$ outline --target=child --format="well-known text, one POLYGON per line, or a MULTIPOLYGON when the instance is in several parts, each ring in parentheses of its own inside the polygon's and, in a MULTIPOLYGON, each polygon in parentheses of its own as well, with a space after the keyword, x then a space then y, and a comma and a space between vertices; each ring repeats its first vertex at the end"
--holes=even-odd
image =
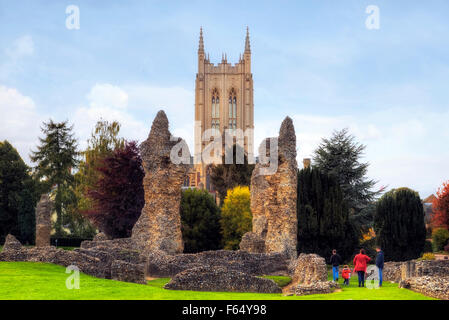
POLYGON ((349 285, 349 281, 351 276, 351 271, 348 265, 345 265, 342 271, 342 276, 344 280, 344 284, 347 285, 349 285))

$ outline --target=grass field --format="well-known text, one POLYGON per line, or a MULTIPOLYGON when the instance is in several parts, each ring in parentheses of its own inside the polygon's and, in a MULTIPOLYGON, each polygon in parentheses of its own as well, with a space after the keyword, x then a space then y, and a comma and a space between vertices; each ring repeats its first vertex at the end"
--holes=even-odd
MULTIPOLYGON (((80 290, 74 289, 70 290, 66 288, 66 280, 69 275, 65 273, 65 268, 57 265, 43 263, 21 262, 0 262, 0 299, 6 300, 15 299, 37 299, 41 300, 80 299, 86 300, 93 299, 115 299, 119 300, 130 299, 144 299, 187 300, 201 299, 208 300, 256 300, 260 299, 273 300, 283 299, 288 300, 413 300, 432 299, 406 289, 401 289, 392 283, 384 283, 383 287, 379 289, 357 288, 356 279, 352 279, 350 286, 331 294, 285 297, 279 294, 234 293, 224 292, 203 292, 166 290, 162 288, 170 279, 164 278, 149 281, 147 285, 141 285, 97 278, 83 274, 80 277, 80 290)), ((289 279, 285 277, 269 277, 280 283, 287 284, 289 279)))

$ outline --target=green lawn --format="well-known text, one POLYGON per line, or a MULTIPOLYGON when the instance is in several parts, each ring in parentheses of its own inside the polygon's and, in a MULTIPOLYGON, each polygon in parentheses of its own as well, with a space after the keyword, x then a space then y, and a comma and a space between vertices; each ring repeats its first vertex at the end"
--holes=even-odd
MULTIPOLYGON (((233 300, 237 299, 252 300, 262 299, 273 300, 281 299, 292 300, 318 300, 322 299, 333 300, 343 300, 347 299, 360 300, 379 300, 383 299, 396 300, 421 300, 430 298, 406 289, 398 289, 397 284, 387 283, 379 289, 358 288, 354 278, 349 287, 345 287, 339 292, 323 295, 313 295, 301 297, 297 296, 285 297, 279 294, 232 293, 226 292, 203 292, 166 290, 162 287, 170 280, 165 278, 149 281, 147 285, 143 285, 96 278, 82 273, 80 279, 80 289, 67 289, 65 283, 68 276, 65 272, 65 268, 57 265, 43 263, 21 262, 0 262, 0 299, 133 299, 164 299, 173 300, 192 299, 233 300)), ((285 284, 289 279, 285 277, 269 277, 285 284)))

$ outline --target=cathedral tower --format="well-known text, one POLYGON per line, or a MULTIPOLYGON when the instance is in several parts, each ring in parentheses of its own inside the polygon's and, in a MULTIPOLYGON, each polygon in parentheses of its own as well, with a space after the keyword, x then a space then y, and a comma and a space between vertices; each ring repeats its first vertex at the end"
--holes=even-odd
MULTIPOLYGON (((195 84, 195 122, 200 125, 195 128, 195 156, 200 155, 208 141, 205 142, 201 139, 205 130, 214 128, 219 130, 222 135, 226 129, 241 129, 245 134, 254 129, 253 77, 251 71, 251 51, 248 27, 246 34, 244 53, 240 57, 238 62, 234 64, 227 63, 227 54, 223 54, 221 62, 216 65, 209 60, 209 55, 205 55, 203 33, 201 27, 198 51, 198 71, 195 84)), ((207 175, 206 166, 202 163, 196 163, 195 186, 199 186, 200 181, 209 191, 210 187, 207 175)), ((252 133, 244 137, 244 149, 247 154, 253 154, 253 137, 252 133)))

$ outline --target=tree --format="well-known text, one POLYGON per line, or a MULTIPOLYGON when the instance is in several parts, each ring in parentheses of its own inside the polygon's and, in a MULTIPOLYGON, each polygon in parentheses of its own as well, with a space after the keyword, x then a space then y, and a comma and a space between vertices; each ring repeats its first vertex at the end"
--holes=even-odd
POLYGON ((243 164, 237 164, 236 157, 238 153, 238 148, 243 148, 240 146, 234 143, 232 153, 233 151, 233 160, 232 164, 226 164, 225 159, 225 155, 223 155, 222 160, 222 164, 214 165, 209 165, 210 174, 210 178, 214 189, 218 192, 220 200, 221 201, 226 197, 227 191, 237 186, 250 186, 252 172, 255 166, 254 164, 249 164, 248 159, 246 154, 244 154, 244 159, 243 164))
POLYGON ((376 210, 374 218, 374 229, 376 234, 377 244, 380 245, 385 253, 385 259, 391 261, 403 261, 418 258, 423 251, 426 238, 426 230, 424 220, 424 209, 420 198, 417 192, 407 188, 400 188, 391 190, 382 196, 378 201, 376 205, 376 210))
POLYGON ((449 232, 447 229, 441 228, 437 228, 433 230, 432 235, 432 242, 434 251, 436 252, 444 250, 445 245, 448 243, 449 237, 449 232))
POLYGON ((87 146, 86 150, 82 152, 83 158, 79 165, 79 170, 75 176, 76 184, 76 192, 79 210, 86 211, 92 209, 92 199, 90 199, 88 195, 90 189, 93 189, 101 175, 101 171, 97 169, 102 165, 102 160, 108 156, 111 156, 116 149, 124 148, 124 139, 118 136, 120 129, 120 124, 116 121, 109 122, 104 120, 100 120, 96 124, 90 138, 87 142, 87 146))
POLYGON ((0 243, 2 243, 7 234, 11 233, 23 241, 31 243, 34 239, 35 211, 35 206, 37 201, 36 186, 30 174, 30 169, 24 162, 17 151, 8 141, 0 142, 0 243))
POLYGON ((45 136, 44 138, 39 138, 40 143, 36 151, 32 151, 31 160, 37 164, 35 171, 37 179, 42 180, 45 184, 47 192, 52 191, 54 194, 54 205, 57 217, 55 224, 55 234, 59 236, 63 234, 63 213, 72 198, 74 183, 74 177, 71 171, 78 165, 77 157, 79 154, 77 150, 77 143, 72 132, 74 126, 69 126, 67 121, 57 123, 50 119, 49 122, 44 122, 41 130, 45 136))
POLYGON ((84 213, 93 223, 96 226, 110 238, 117 238, 130 237, 132 228, 139 217, 144 204, 144 192, 142 183, 144 175, 141 158, 135 141, 131 142, 125 142, 125 146, 114 151, 112 155, 107 157, 101 161, 102 165, 96 169, 101 173, 100 177, 93 188, 89 191, 89 195, 93 200, 93 209, 85 212, 84 213))
POLYGON ((315 168, 312 169, 308 168, 298 171, 298 192, 297 203, 298 225, 298 251, 301 253, 316 253, 324 257, 329 257, 333 249, 337 249, 344 260, 349 259, 358 243, 357 235, 349 218, 349 212, 343 199, 343 193, 336 179, 326 174, 315 168))
POLYGON ((231 250, 237 250, 242 237, 246 232, 251 231, 252 227, 252 216, 250 206, 250 192, 248 186, 238 186, 227 191, 227 196, 224 198, 223 205, 221 209, 221 220, 220 220, 223 238, 224 249, 231 250))
POLYGON ((431 222, 433 227, 441 227, 449 230, 449 181, 446 182, 442 184, 444 185, 437 190, 437 196, 433 203, 433 207, 434 213, 431 222))
POLYGON ((334 131, 332 137, 329 139, 324 138, 319 146, 314 153, 314 160, 315 166, 322 172, 334 176, 337 180, 342 190, 344 199, 350 211, 350 216, 356 227, 362 232, 367 232, 372 225, 372 221, 375 208, 373 202, 377 196, 382 191, 371 191, 377 182, 366 177, 369 164, 360 162, 362 156, 366 146, 355 142, 355 137, 349 134, 347 128, 340 131, 334 131))
POLYGON ((182 226, 182 232, 184 244, 184 253, 192 253, 210 250, 215 250, 219 249, 221 244, 220 223, 220 211, 214 200, 213 196, 209 194, 206 190, 192 189, 188 189, 182 192, 182 197, 180 211, 182 226))

